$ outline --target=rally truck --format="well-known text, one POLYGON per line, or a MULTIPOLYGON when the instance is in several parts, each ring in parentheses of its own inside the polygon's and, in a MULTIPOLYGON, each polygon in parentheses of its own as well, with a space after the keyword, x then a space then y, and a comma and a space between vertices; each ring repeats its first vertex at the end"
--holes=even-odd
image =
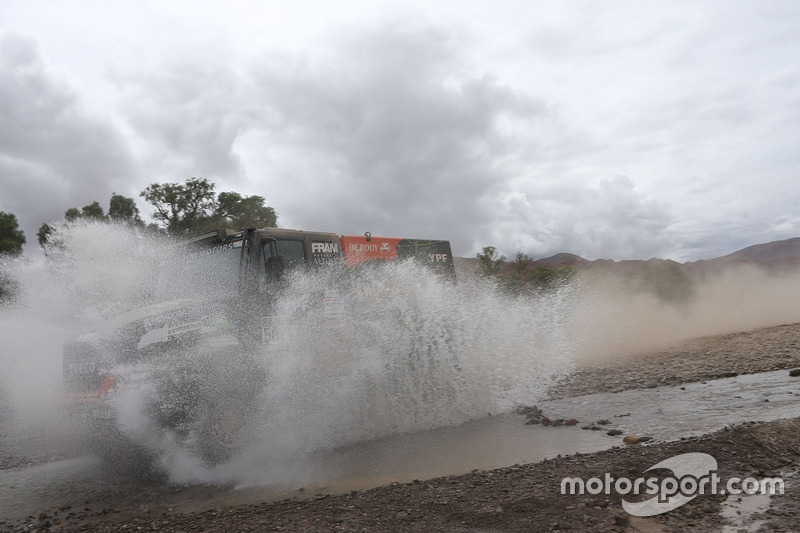
POLYGON ((330 233, 275 228, 259 229, 252 228, 239 231, 221 230, 201 235, 181 243, 175 256, 155 278, 153 304, 126 313, 105 322, 65 344, 63 352, 63 372, 66 408, 71 416, 85 426, 85 432, 94 451, 103 455, 119 453, 121 441, 130 441, 141 428, 131 428, 118 398, 133 387, 142 396, 149 426, 169 433, 172 440, 178 442, 209 464, 223 463, 232 457, 251 434, 247 423, 270 379, 264 366, 252 356, 276 338, 275 312, 292 271, 306 271, 325 279, 301 299, 321 310, 316 328, 341 328, 347 316, 347 302, 343 295, 358 286, 362 273, 390 262, 412 260, 433 270, 444 279, 455 281, 455 270, 449 241, 375 237, 368 233, 360 236, 342 236, 330 233))

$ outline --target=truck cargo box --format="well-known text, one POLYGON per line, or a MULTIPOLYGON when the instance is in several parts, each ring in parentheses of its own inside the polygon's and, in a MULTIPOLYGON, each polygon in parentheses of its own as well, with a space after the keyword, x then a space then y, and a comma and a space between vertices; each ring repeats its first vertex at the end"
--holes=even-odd
POLYGON ((377 261, 413 260, 430 268, 448 279, 455 279, 455 269, 449 241, 399 238, 368 236, 341 236, 340 241, 345 264, 349 268, 370 261, 377 261))

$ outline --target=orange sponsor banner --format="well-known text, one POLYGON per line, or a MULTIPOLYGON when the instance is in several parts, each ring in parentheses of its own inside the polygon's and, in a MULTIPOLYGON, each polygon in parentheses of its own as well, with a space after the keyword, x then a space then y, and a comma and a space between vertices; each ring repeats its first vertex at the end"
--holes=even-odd
POLYGON ((369 240, 364 236, 342 236, 340 240, 342 252, 344 256, 345 264, 348 268, 370 260, 388 260, 392 261, 396 259, 398 243, 404 239, 398 238, 377 237, 373 236, 369 240))

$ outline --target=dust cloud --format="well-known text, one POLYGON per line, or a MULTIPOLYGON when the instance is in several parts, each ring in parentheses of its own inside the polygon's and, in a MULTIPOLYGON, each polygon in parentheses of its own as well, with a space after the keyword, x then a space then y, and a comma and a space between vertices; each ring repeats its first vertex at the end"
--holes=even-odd
POLYGON ((569 320, 568 335, 574 346, 577 364, 582 365, 617 359, 669 348, 694 338, 744 331, 783 324, 800 322, 800 272, 773 273, 753 264, 732 265, 721 271, 691 281, 691 291, 678 301, 666 299, 650 291, 633 289, 629 281, 620 275, 596 274, 582 277, 577 301, 569 320))

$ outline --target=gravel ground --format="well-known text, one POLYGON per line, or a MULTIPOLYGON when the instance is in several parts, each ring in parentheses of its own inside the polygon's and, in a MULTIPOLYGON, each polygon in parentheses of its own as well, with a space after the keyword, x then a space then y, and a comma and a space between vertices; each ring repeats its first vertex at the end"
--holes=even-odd
MULTIPOLYGON (((320 495, 307 499, 294 498, 277 502, 221 508, 200 513, 143 515, 130 509, 109 509, 91 502, 80 508, 48 508, 24 521, 4 522, 0 517, 0 530, 15 531, 371 531, 410 531, 488 532, 495 531, 609 531, 632 532, 722 531, 726 496, 700 496, 673 511, 650 518, 636 518, 623 511, 619 496, 560 495, 560 482, 563 477, 602 477, 605 472, 634 479, 656 463, 683 452, 705 452, 717 458, 720 478, 786 476, 786 494, 771 497, 769 508, 742 520, 760 520, 759 531, 800 531, 800 483, 793 482, 800 463, 800 418, 764 423, 744 422, 709 435, 671 442, 622 446, 598 453, 567 456, 543 462, 388 486, 337 496, 320 495)), ((555 397, 674 384, 753 372, 800 367, 800 323, 697 340, 672 350, 636 357, 601 367, 580 369, 551 392, 555 397)))
POLYGON ((671 350, 629 357, 600 366, 578 369, 549 392, 553 399, 605 392, 612 392, 699 381, 745 374, 800 367, 800 324, 792 324, 697 339, 678 346, 671 350))

